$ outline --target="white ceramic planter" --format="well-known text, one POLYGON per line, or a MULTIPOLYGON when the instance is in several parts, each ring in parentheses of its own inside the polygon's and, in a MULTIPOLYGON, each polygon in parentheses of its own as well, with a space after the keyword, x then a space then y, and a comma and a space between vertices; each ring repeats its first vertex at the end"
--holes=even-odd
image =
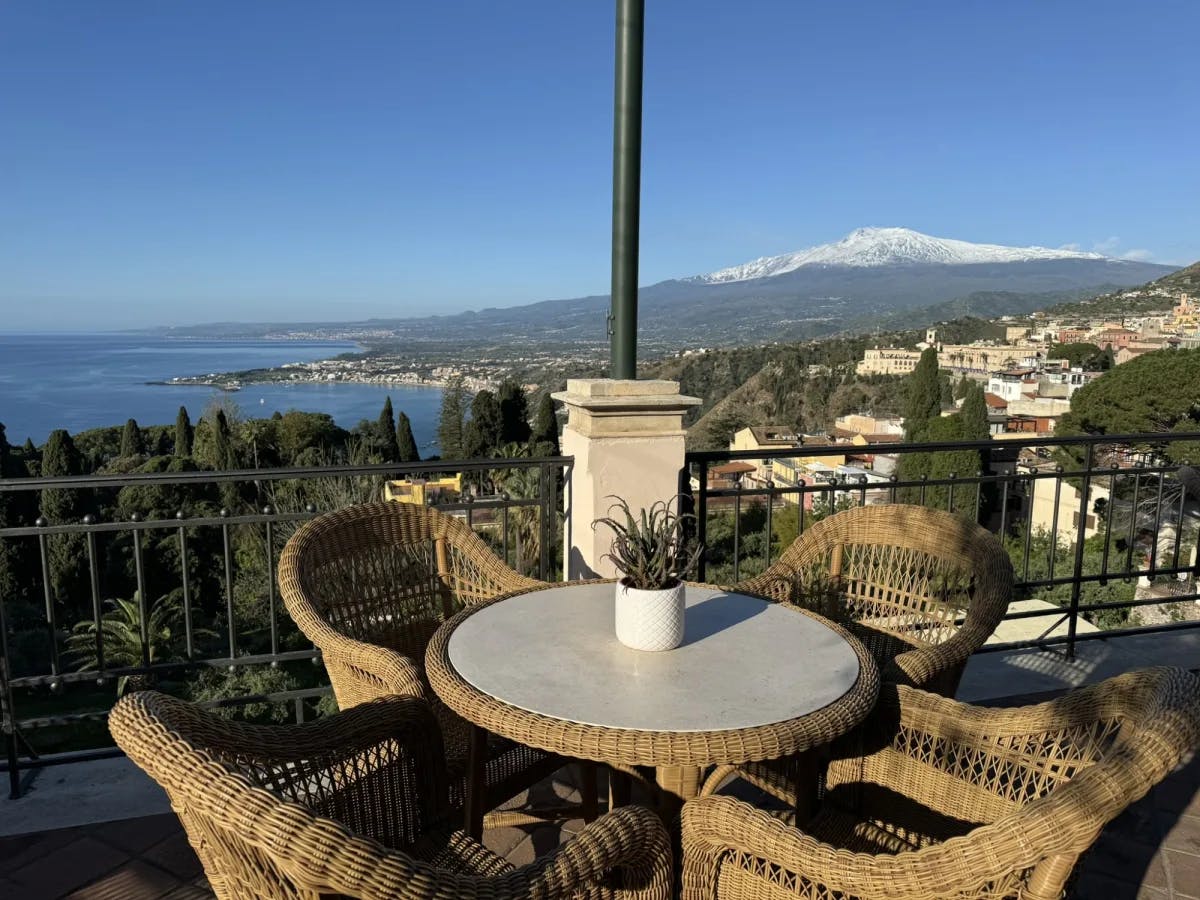
POLYGON ((661 590, 641 590, 627 587, 619 581, 615 587, 615 627, 617 639, 630 648, 645 651, 661 651, 676 648, 682 643, 684 632, 685 604, 685 584, 681 583, 672 588, 661 590))

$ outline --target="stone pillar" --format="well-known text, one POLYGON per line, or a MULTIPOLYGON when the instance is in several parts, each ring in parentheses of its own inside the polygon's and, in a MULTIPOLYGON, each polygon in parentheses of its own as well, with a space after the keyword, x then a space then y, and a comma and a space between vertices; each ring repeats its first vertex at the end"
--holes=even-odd
POLYGON ((680 395, 678 382, 651 380, 568 379, 567 390, 551 395, 566 406, 568 418, 561 441, 563 455, 575 457, 565 492, 564 576, 569 580, 615 575, 611 562, 601 559, 611 544, 609 529, 590 527, 594 519, 607 515, 614 495, 625 500, 635 513, 659 500, 674 501, 679 489, 679 475, 684 463, 684 414, 701 399, 680 395))

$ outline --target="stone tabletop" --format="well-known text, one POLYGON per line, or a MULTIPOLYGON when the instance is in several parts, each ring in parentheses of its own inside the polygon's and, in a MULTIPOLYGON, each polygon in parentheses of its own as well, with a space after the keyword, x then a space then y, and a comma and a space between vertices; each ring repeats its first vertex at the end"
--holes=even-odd
POLYGON ((632 730, 689 732, 743 729, 792 720, 834 703, 854 687, 860 675, 858 656, 844 638, 821 621, 758 598, 699 586, 688 586, 685 640, 676 650, 657 652, 634 651, 617 642, 614 631, 614 587, 612 583, 566 585, 515 596, 475 612, 457 626, 446 645, 450 662, 461 677, 482 692, 523 710, 582 724, 632 730))

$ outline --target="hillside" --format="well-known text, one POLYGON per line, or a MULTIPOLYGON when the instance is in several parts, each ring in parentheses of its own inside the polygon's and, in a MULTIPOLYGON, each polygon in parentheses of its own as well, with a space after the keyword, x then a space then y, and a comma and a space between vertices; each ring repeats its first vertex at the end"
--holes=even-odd
MULTIPOLYGON (((703 403, 691 417, 687 440, 690 449, 725 448, 733 432, 747 425, 785 423, 810 431, 824 430, 837 415, 864 410, 887 414, 900 412, 900 378, 877 377, 861 379, 854 375, 854 368, 865 348, 876 342, 877 337, 851 336, 797 344, 706 351, 644 364, 641 375, 680 381, 682 393, 702 398, 703 403)), ((911 344, 920 338, 918 331, 888 333, 889 343, 911 344)), ((976 330, 970 322, 959 323, 964 334, 976 330)))
POLYGON ((1200 298, 1200 261, 1139 286, 1115 289, 1096 297, 1058 304, 1045 311, 1057 317, 1111 315, 1115 316, 1134 315, 1165 310, 1176 304, 1180 293, 1187 293, 1194 298, 1200 298))

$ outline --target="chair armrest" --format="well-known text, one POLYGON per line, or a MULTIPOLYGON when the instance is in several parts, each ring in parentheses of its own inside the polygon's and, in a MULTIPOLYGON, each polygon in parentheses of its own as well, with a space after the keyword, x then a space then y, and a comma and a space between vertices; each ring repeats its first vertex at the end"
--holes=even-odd
POLYGON ((326 890, 368 900, 435 898, 473 900, 515 900, 532 897, 609 896, 602 890, 618 872, 624 877, 625 887, 612 891, 611 896, 641 900, 668 900, 671 896, 673 867, 669 838, 659 819, 647 809, 630 806, 605 815, 555 851, 522 868, 497 875, 468 875, 449 872, 400 852, 389 851, 324 821, 311 824, 323 826, 320 833, 310 825, 305 835, 309 842, 304 864, 306 880, 324 885, 326 890))
POLYGON ((338 640, 320 648, 324 661, 333 681, 339 704, 343 709, 381 697, 394 696, 428 698, 424 677, 419 667, 409 658, 391 649, 338 635, 338 640))
POLYGON ((939 644, 913 648, 899 653, 884 666, 883 679, 945 695, 957 687, 958 676, 969 658, 983 644, 976 634, 960 629, 947 640, 939 644), (938 690, 949 678, 948 691, 938 690))
POLYGON ((671 898, 674 873, 670 838, 659 817, 648 809, 638 806, 626 806, 610 812, 586 827, 574 837, 541 859, 516 871, 508 878, 513 884, 512 897, 539 896, 572 896, 604 884, 611 884, 613 875, 621 873, 623 886, 615 892, 615 896, 651 900, 671 898))
POLYGON ((685 900, 717 900, 717 885, 724 867, 740 868, 745 878, 762 882, 764 897, 773 883, 780 895, 796 893, 802 896, 852 896, 871 899, 903 896, 977 896, 972 891, 985 887, 995 877, 1011 871, 1008 860, 988 859, 986 853, 969 853, 970 838, 895 855, 866 855, 838 849, 796 829, 787 822, 734 798, 715 796, 688 802, 682 812, 682 895, 685 900))

